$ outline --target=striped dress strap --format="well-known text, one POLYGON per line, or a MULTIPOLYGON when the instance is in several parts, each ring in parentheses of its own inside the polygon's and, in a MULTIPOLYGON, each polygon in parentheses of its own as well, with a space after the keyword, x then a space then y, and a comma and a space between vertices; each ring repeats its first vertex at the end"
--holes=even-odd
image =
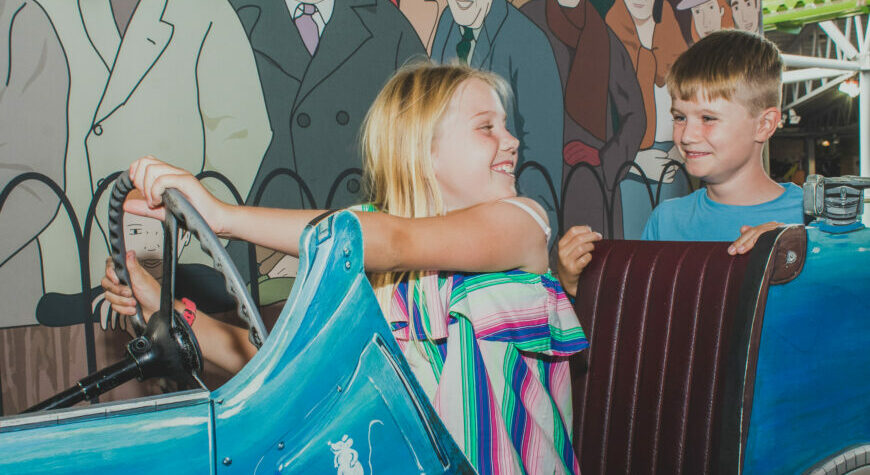
POLYGON ((540 226, 544 233, 548 241, 549 241, 551 234, 551 229, 539 213, 534 210, 529 206, 519 201, 512 199, 502 199, 501 202, 510 203, 527 212, 536 222, 540 226))

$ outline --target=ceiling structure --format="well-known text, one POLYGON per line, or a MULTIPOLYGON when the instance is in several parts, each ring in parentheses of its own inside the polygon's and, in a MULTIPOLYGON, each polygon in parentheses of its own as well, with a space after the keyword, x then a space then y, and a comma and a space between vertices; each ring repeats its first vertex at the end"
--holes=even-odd
POLYGON ((763 0, 762 7, 765 36, 778 44, 782 51, 787 69, 783 76, 784 89, 783 106, 785 125, 784 135, 813 136, 834 133, 842 135, 858 135, 861 143, 861 175, 870 176, 870 161, 868 157, 870 142, 870 119, 870 104, 870 25, 868 21, 870 7, 859 0, 816 1, 790 0, 763 0), (855 97, 841 91, 850 89, 855 97))

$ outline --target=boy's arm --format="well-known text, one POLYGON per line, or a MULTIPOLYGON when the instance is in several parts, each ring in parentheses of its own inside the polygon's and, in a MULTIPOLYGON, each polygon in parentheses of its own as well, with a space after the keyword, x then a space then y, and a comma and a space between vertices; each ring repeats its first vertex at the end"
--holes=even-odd
POLYGON ((754 227, 746 225, 742 226, 740 230, 741 236, 729 246, 727 252, 731 255, 744 254, 750 251, 754 246, 760 236, 764 233, 784 224, 780 222, 768 222, 754 227))

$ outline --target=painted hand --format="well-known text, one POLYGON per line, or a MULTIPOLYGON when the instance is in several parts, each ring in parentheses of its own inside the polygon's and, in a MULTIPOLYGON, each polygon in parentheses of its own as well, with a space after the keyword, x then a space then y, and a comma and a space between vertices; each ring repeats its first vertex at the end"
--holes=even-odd
MULTIPOLYGON (((652 149, 640 150, 635 158, 635 162, 643 171, 647 179, 658 182, 660 178, 662 183, 669 183, 673 182, 677 169, 675 166, 668 167, 663 177, 662 173, 671 159, 667 151, 652 149)), ((630 172, 640 175, 635 168, 630 168, 630 172)))

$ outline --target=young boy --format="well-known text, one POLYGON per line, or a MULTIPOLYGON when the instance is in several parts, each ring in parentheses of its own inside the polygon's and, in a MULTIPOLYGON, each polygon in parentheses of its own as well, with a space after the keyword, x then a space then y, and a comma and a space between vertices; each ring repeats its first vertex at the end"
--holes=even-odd
MULTIPOLYGON (((721 30, 713 33, 697 42, 679 57, 670 70, 667 83, 672 98, 673 132, 674 140, 685 162, 688 173, 704 181, 706 186, 687 196, 664 201, 653 210, 642 235, 644 240, 697 241, 734 241, 727 251, 732 255, 749 251, 762 233, 782 223, 803 223, 802 190, 794 184, 779 185, 767 175, 762 164, 762 151, 765 143, 776 130, 781 118, 781 76, 783 65, 778 47, 756 34, 734 30, 721 30)), ((593 240, 588 233, 571 229, 560 241, 559 277, 567 292, 574 293, 578 276, 588 262, 593 240), (561 247, 572 250, 563 253, 561 247)))

